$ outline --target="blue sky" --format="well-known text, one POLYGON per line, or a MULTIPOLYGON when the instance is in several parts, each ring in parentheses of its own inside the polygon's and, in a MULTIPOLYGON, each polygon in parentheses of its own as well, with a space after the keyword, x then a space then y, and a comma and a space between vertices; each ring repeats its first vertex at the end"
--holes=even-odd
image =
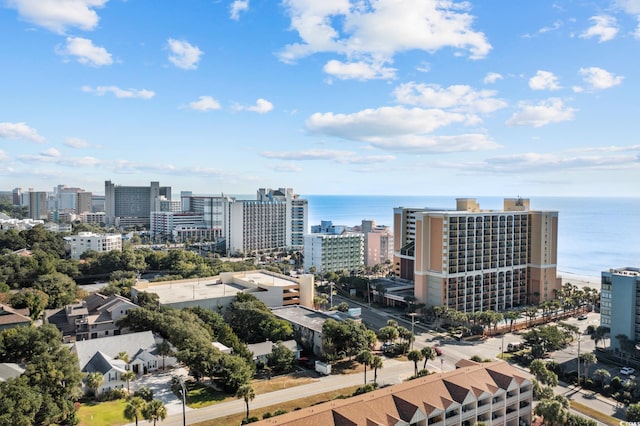
POLYGON ((437 1, 427 0, 162 0, 0 0, 0 190, 22 187, 48 191, 60 183, 103 194, 105 179, 121 185, 146 185, 154 179, 178 192, 250 194, 260 187, 292 187, 299 194, 385 194, 477 196, 487 195, 640 196, 640 125, 637 102, 640 96, 640 0, 564 1, 526 0, 437 1))

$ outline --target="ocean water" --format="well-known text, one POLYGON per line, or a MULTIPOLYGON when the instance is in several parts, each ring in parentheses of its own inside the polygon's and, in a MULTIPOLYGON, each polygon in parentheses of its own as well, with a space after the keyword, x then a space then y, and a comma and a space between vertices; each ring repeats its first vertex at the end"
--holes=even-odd
MULTIPOLYGON (((602 270, 624 267, 640 267, 640 198, 593 198, 571 197, 529 197, 531 210, 553 210, 559 212, 558 247, 558 271, 567 275, 571 274, 583 277, 599 277, 602 270)), ((354 226, 360 224, 363 219, 374 219, 378 225, 393 226, 393 207, 409 207, 447 209, 455 209, 455 197, 430 196, 370 196, 300 195, 309 201, 309 225, 319 224, 321 220, 329 220, 338 225, 354 226)), ((475 197, 483 209, 502 209, 503 197, 475 197)))

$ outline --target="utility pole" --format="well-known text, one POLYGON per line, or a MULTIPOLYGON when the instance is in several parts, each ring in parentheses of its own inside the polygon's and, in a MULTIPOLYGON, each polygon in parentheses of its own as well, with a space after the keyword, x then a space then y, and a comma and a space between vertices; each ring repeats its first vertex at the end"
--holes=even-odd
POLYGON ((186 389, 183 377, 182 376, 178 376, 181 387, 180 393, 182 394, 183 410, 183 426, 186 426, 186 389))
POLYGON ((580 350, 581 336, 579 336, 578 339, 578 343, 577 362, 577 372, 578 386, 581 386, 580 373, 580 350))
POLYGON ((501 359, 504 360, 504 332, 501 336, 501 359))
POLYGON ((415 320, 415 316, 418 315, 414 312, 413 312, 408 315, 410 315, 412 320, 411 323, 411 335, 412 333, 411 339, 412 337, 411 344, 411 350, 413 350, 413 344, 415 339, 414 328, 415 320))

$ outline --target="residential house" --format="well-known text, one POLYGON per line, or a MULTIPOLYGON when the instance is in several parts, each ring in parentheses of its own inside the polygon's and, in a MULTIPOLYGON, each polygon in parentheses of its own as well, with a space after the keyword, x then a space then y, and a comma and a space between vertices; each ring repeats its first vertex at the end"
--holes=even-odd
POLYGON ((0 330, 2 330, 19 326, 31 325, 31 319, 29 316, 29 309, 16 309, 12 308, 8 305, 0 304, 0 330))
POLYGON ((117 320, 123 316, 131 309, 139 307, 124 297, 117 295, 106 296, 98 293, 94 293, 79 303, 68 305, 58 310, 50 310, 45 313, 45 321, 55 324, 61 330, 65 342, 93 339, 103 337, 118 335, 122 332, 116 324, 117 320))
MULTIPOLYGON (((272 352, 273 348, 277 342, 269 341, 259 343, 251 344, 247 345, 249 350, 253 355, 253 360, 255 364, 261 361, 266 364, 268 361, 268 357, 272 352)), ((287 348, 293 352, 296 360, 300 358, 300 354, 303 348, 300 348, 295 340, 288 340, 280 342, 287 348)))

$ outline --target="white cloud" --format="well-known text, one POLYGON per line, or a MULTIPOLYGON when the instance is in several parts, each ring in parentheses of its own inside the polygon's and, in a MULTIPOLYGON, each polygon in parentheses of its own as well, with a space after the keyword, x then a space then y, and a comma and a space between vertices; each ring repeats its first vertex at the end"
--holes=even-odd
POLYGON ((286 173, 298 173, 302 172, 303 169, 297 165, 293 163, 288 163, 286 164, 282 164, 274 166, 273 169, 274 171, 286 173))
POLYGON ((604 15, 597 16, 592 16, 589 20, 594 24, 580 35, 581 38, 590 38, 597 37, 600 43, 614 39, 619 31, 615 17, 604 15))
POLYGON ((45 138, 38 134, 37 130, 30 127, 24 122, 13 123, 7 122, 0 122, 0 138, 7 139, 24 139, 29 140, 34 142, 43 143, 45 140, 45 138))
POLYGON ((445 152, 468 151, 498 148, 497 144, 481 134, 465 134, 449 136, 433 136, 428 134, 442 127, 457 123, 465 123, 468 119, 467 115, 437 109, 407 108, 398 106, 364 110, 351 114, 317 113, 310 116, 306 123, 306 127, 311 133, 368 143, 373 147, 392 151, 429 152, 445 152))
POLYGON ((79 138, 71 137, 72 138, 67 138, 64 143, 64 145, 78 149, 87 148, 91 145, 87 141, 79 138))
POLYGON ((239 16, 241 12, 245 12, 248 11, 249 7, 249 0, 234 0, 230 8, 230 18, 233 20, 239 20, 239 16))
POLYGON ((507 103, 501 99, 495 98, 496 92, 491 90, 484 90, 476 91, 472 87, 465 85, 454 85, 444 88, 435 84, 422 84, 411 82, 398 86, 394 91, 394 95, 397 102, 408 105, 414 105, 423 107, 442 108, 451 109, 454 111, 460 111, 486 113, 490 113, 507 106, 507 103))
POLYGON ((557 90, 561 88, 559 84, 556 76, 551 72, 547 71, 539 70, 534 77, 529 80, 529 87, 533 90, 557 90))
POLYGON ((590 85, 592 89, 601 90, 613 87, 622 83, 624 77, 615 75, 599 67, 589 67, 587 68, 580 68, 579 73, 583 76, 583 80, 590 85))
POLYGON ((625 12, 629 14, 636 15, 640 15, 640 1, 636 0, 616 0, 615 4, 625 12))
POLYGON ((52 147, 40 153, 40 155, 47 157, 57 158, 61 155, 60 151, 55 148, 52 147))
POLYGON ((493 72, 489 72, 483 79, 483 83, 488 84, 492 84, 498 81, 503 79, 503 77, 501 74, 493 72))
POLYGON ((235 104, 233 108, 238 111, 250 111, 255 112, 260 114, 264 114, 272 111, 274 107, 272 103, 264 99, 261 98, 257 100, 255 105, 251 106, 246 106, 235 104))
POLYGON ((116 86, 98 86, 94 88, 87 86, 83 86, 81 91, 88 93, 94 93, 98 96, 103 96, 108 93, 112 93, 117 98, 133 98, 150 99, 155 96, 155 92, 149 90, 143 89, 122 89, 116 86))
POLYGON ((197 68, 197 65, 200 60, 203 53, 197 46, 193 46, 189 42, 181 40, 170 39, 168 41, 168 45, 171 52, 169 56, 169 61, 179 68, 188 70, 197 68))
POLYGON ((511 118, 505 123, 510 126, 526 126, 541 127, 552 123, 556 123, 573 120, 576 109, 565 106, 560 98, 550 98, 542 101, 535 105, 527 102, 523 102, 519 103, 520 111, 513 114, 511 118))
POLYGON ((381 63, 374 64, 361 61, 359 62, 350 62, 346 63, 338 60, 330 60, 325 64, 324 69, 325 72, 341 80, 354 79, 360 80, 383 79, 390 79, 395 77, 396 69, 384 67, 381 63))
MULTIPOLYGON (((298 0, 283 0, 286 12, 291 17, 291 28, 299 34, 300 42, 287 45, 280 53, 279 58, 285 62, 293 62, 300 58, 320 52, 334 53, 348 57, 348 62, 376 64, 382 69, 382 64, 392 62, 395 53, 412 50, 422 50, 432 53, 447 47, 460 51, 466 51, 472 59, 484 58, 492 48, 484 33, 472 30, 473 18, 467 11, 470 6, 468 2, 458 3, 429 0, 380 0, 373 2, 358 2, 354 5, 347 0, 328 0, 320 1, 298 0)), ((361 78, 361 73, 355 73, 357 78, 361 78)), ((344 73, 345 78, 350 73, 344 73)))
POLYGON ((105 48, 93 45, 92 40, 79 37, 67 37, 65 47, 56 49, 56 52, 61 55, 75 56, 78 62, 87 65, 98 67, 112 64, 113 62, 111 55, 105 48))
POLYGON ((395 160, 396 157, 392 155, 385 155, 363 156, 359 155, 355 152, 351 151, 331 150, 307 150, 305 151, 277 151, 279 152, 266 151, 259 154, 264 157, 272 159, 277 159, 301 161, 310 161, 325 160, 345 164, 370 164, 381 163, 395 160))
POLYGON ((219 102, 210 96, 200 96, 198 101, 194 101, 189 103, 189 108, 200 111, 218 110, 222 108, 219 102))
POLYGON ((0 161, 7 161, 9 158, 5 151, 1 150, 0 151, 0 161))
POLYGON ((78 28, 84 30, 92 30, 97 26, 99 19, 95 9, 103 7, 109 0, 6 0, 8 7, 16 9, 22 18, 28 21, 58 33, 63 33, 69 28, 78 28))

